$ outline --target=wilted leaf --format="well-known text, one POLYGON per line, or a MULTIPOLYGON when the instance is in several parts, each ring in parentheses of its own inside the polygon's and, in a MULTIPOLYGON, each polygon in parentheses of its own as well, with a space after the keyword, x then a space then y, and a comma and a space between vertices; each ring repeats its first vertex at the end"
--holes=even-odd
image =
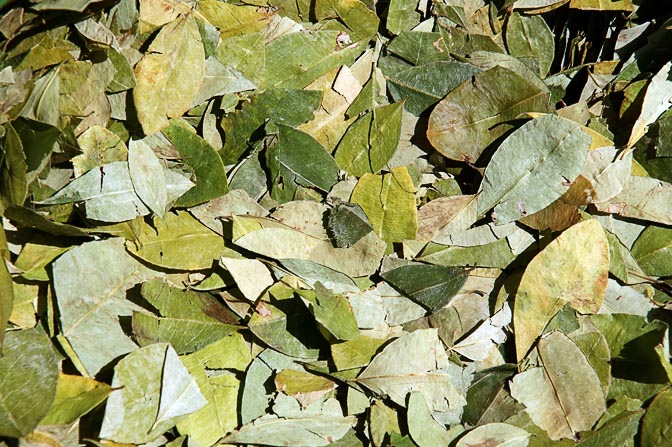
POLYGON ((669 390, 665 390, 657 395, 648 408, 642 422, 641 437, 642 444, 653 447, 661 447, 669 444, 672 440, 672 434, 669 429, 667 422, 672 414, 672 394, 669 390))
POLYGON ((390 160, 396 151, 401 130, 401 123, 403 103, 397 103, 375 109, 361 117, 350 126, 341 140, 337 148, 335 158, 340 168, 355 176, 360 176, 366 173, 378 173, 390 160))
POLYGON ((501 446, 512 447, 527 447, 531 434, 522 429, 509 424, 499 423, 492 423, 480 426, 469 432, 464 436, 460 438, 455 447, 471 447, 488 446, 497 447, 501 446))
POLYGON ((160 410, 168 411, 172 408, 180 414, 184 410, 192 413, 205 403, 202 395, 186 368, 181 362, 171 346, 164 344, 154 344, 131 353, 117 364, 112 382, 113 391, 107 401, 100 434, 101 438, 112 440, 116 442, 135 443, 151 442, 175 424, 171 418, 165 420, 157 420, 157 415, 161 416, 160 410), (191 386, 191 392, 182 398, 180 392, 191 386), (176 400, 186 404, 183 408, 173 406, 176 400), (174 356, 171 361, 168 356, 174 356))
POLYGON ((167 195, 165 174, 159 160, 149 146, 140 140, 137 141, 131 140, 128 155, 129 160, 128 165, 131 180, 136 193, 147 207, 160 217, 162 217, 166 211, 167 201, 167 195))
POLYGON ((88 378, 79 376, 60 373, 58 379, 58 383, 56 389, 55 400, 49 412, 40 423, 42 425, 52 425, 71 424, 79 418, 90 411, 106 399, 112 390, 108 384, 88 378))
POLYGON ((442 412, 462 407, 466 402, 450 372, 448 357, 442 348, 436 329, 426 329, 412 332, 397 339, 390 343, 374 358, 366 369, 357 377, 356 382, 362 384, 376 393, 386 395, 393 401, 401 406, 406 405, 406 397, 409 392, 418 391, 423 394, 431 412, 442 412), (398 360, 404 358, 403 363, 398 360))
POLYGON ((355 418, 351 416, 336 417, 327 415, 323 416, 319 415, 296 419, 274 418, 263 418, 252 423, 245 425, 238 430, 223 438, 221 442, 227 443, 246 444, 253 442, 271 446, 284 446, 309 447, 326 446, 343 437, 351 426, 355 418))

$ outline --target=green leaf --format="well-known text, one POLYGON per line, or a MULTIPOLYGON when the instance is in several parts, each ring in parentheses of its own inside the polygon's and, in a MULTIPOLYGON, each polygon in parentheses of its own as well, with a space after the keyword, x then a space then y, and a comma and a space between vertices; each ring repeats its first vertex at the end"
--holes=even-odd
POLYGON ((547 334, 540 339, 538 346, 539 354, 543 367, 533 367, 515 376, 511 384, 511 393, 514 398, 526 406, 526 411, 535 423, 544 430, 553 441, 563 438, 573 439, 577 432, 590 430, 606 409, 605 398, 597 375, 579 348, 566 336, 560 332, 555 331, 547 334))
POLYGON ((642 422, 641 435, 641 444, 649 446, 656 447, 668 445, 672 439, 672 435, 667 422, 672 414, 672 390, 666 389, 657 395, 651 403, 648 408, 642 422))
POLYGON ((385 249, 385 244, 373 231, 349 248, 336 248, 328 241, 288 227, 274 225, 253 231, 233 240, 235 244, 250 251, 279 260, 294 259, 309 260, 343 273, 352 277, 368 275, 376 270, 385 249))
POLYGON ((127 241, 126 246, 130 253, 153 265, 169 269, 186 270, 196 270, 210 268, 213 264, 224 252, 224 243, 223 238, 203 225, 188 213, 183 211, 167 213, 163 218, 154 218, 152 226, 143 222, 137 242, 127 241))
POLYGON ((246 5, 230 4, 213 0, 201 0, 198 4, 198 10, 210 23, 218 28, 223 37, 242 35, 252 33, 258 31, 264 27, 270 19, 271 15, 262 8, 255 7, 254 5, 246 5))
POLYGON ((362 50, 361 45, 356 45, 342 48, 338 41, 339 31, 319 30, 321 31, 300 31, 286 34, 266 44, 266 63, 264 73, 264 80, 261 85, 262 89, 280 88, 289 89, 300 89, 306 86, 316 79, 334 68, 352 63, 362 50), (299 47, 303 51, 295 51, 299 47))
POLYGON ((253 136, 265 123, 267 119, 294 127, 311 119, 314 111, 320 104, 321 94, 315 91, 307 90, 295 90, 273 89, 252 97, 249 103, 245 103, 240 110, 227 115, 222 121, 222 127, 226 134, 226 138, 222 153, 222 159, 226 165, 234 163, 251 147, 253 136))
POLYGON ((58 364, 50 342, 47 336, 34 330, 9 331, 5 336, 3 347, 3 354, 0 358, 0 423, 0 435, 11 437, 23 437, 28 435, 48 412, 56 395, 58 376, 58 364))
POLYGON ((405 100, 404 107, 414 115, 419 116, 461 84, 482 70, 470 64, 451 61, 435 61, 412 67, 391 65, 385 65, 381 67, 387 79, 389 90, 396 101, 405 100))
POLYGON ((205 69, 205 55, 198 27, 193 15, 189 14, 164 26, 149 46, 148 51, 135 67, 136 85, 133 91, 133 99, 142 128, 146 135, 159 131, 168 126, 168 118, 177 118, 187 111, 199 91, 205 69))
POLYGON ((401 131, 401 122, 403 106, 403 102, 378 108, 361 117, 350 126, 338 145, 335 157, 338 166, 349 174, 358 177, 366 173, 376 174, 387 165, 396 151, 401 131))
POLYGON ((210 445, 216 443, 219 438, 232 431, 238 424, 237 414, 239 411, 238 398, 240 382, 234 375, 227 372, 223 368, 235 369, 241 371, 245 369, 250 362, 250 355, 246 343, 240 334, 233 334, 218 341, 195 353, 181 359, 197 383, 202 393, 209 402, 199 410, 179 418, 176 425, 180 433, 189 435, 191 439, 202 445, 210 445), (209 374, 214 371, 219 374, 209 374))
POLYGON ((433 313, 445 306, 457 294, 464 284, 468 276, 468 272, 463 269, 424 264, 409 264, 385 272, 380 276, 402 293, 427 308, 433 313))
POLYGON ((506 24, 505 37, 506 47, 509 53, 524 62, 535 71, 538 76, 545 77, 549 71, 554 58, 554 36, 543 18, 539 15, 534 15, 528 16, 517 13, 509 14, 506 24))
POLYGON ((291 419, 272 417, 264 418, 243 426, 238 430, 220 440, 224 443, 246 444, 257 443, 272 446, 316 447, 329 445, 343 437, 355 421, 354 416, 345 416, 341 417, 326 415, 318 415, 303 418, 291 419))
POLYGON ((418 6, 416 2, 401 0, 391 0, 388 8, 388 12, 386 24, 387 30, 391 33, 397 35, 404 31, 409 30, 420 23, 422 15, 417 10, 418 6))
POLYGON ((149 146, 141 140, 136 141, 131 140, 129 144, 128 159, 128 166, 131 180, 136 193, 147 207, 160 217, 166 212, 167 200, 166 182, 164 170, 155 154, 149 146))
POLYGON ((476 447, 484 445, 495 447, 503 446, 510 447, 527 447, 531 434, 524 430, 515 426, 503 423, 491 423, 477 427, 470 431, 457 442, 456 447, 476 447))
POLYGON ((316 18, 320 21, 325 21, 328 19, 336 19, 344 24, 349 31, 349 36, 351 41, 357 41, 373 37, 378 31, 379 23, 379 19, 376 13, 365 3, 359 0, 320 0, 316 2, 315 11, 316 18))
POLYGON ((336 204, 330 212, 328 218, 328 229, 336 243, 336 247, 346 248, 355 244, 363 237, 372 231, 373 229, 366 215, 360 206, 347 203, 336 204))
POLYGON ((476 161, 487 147, 511 128, 507 122, 526 112, 549 112, 549 99, 550 93, 512 71, 501 67, 495 67, 484 72, 475 74, 471 80, 462 83, 439 102, 430 115, 427 133, 427 137, 433 146, 446 157, 456 160, 476 161))
POLYGON ((334 293, 319 282, 315 283, 315 298, 311 302, 310 309, 314 316, 316 321, 320 327, 329 334, 338 340, 351 340, 359 336, 359 332, 352 308, 348 300, 345 296, 334 293))
POLYGON ((117 357, 137 349, 137 345, 125 334, 119 322, 119 317, 130 317, 134 310, 140 310, 135 304, 125 299, 125 291, 138 283, 161 274, 150 270, 128 255, 123 246, 123 241, 119 238, 112 239, 89 242, 72 249, 54 261, 52 269, 56 299, 59 308, 70 310, 60 314, 60 325, 62 334, 74 351, 78 360, 83 366, 85 375, 93 376, 108 363, 117 357), (95 344, 90 341, 97 340, 100 342, 95 344))
POLYGON ((329 153, 311 136, 292 127, 277 123, 278 133, 278 142, 267 150, 266 157, 272 183, 271 196, 282 203, 292 199, 298 186, 311 187, 327 192, 338 181, 338 166, 329 153))
POLYGON ((413 239, 417 231, 417 216, 414 193, 415 188, 406 166, 392 169, 389 173, 381 175, 366 173, 360 179, 352 193, 351 202, 360 206, 368 217, 376 233, 383 239, 389 242, 399 242, 404 239, 413 239))
POLYGON ((487 167, 479 190, 478 203, 478 213, 482 214, 494 206, 493 218, 496 222, 504 224, 541 210, 562 196, 580 173, 587 157, 591 138, 575 123, 552 115, 546 115, 528 122, 512 133, 498 148, 487 167))
POLYGON ((195 179, 196 186, 179 198, 174 205, 180 207, 189 207, 203 203, 218 197, 228 192, 228 185, 225 170, 222 161, 214 149, 205 141, 188 128, 176 121, 172 121, 162 132, 170 141, 178 152, 184 164, 191 168, 195 179))
POLYGON ((517 359, 522 360, 534 342, 554 316, 568 303, 580 313, 596 313, 600 308, 606 292, 609 264, 609 249, 607 239, 601 226, 596 220, 588 220, 571 227, 553 241, 529 263, 524 273, 516 294, 513 318, 515 332, 517 359))
POLYGON ((187 369, 170 346, 165 344, 155 344, 139 349, 122 359, 114 368, 115 373, 112 382, 113 391, 108 398, 100 434, 101 438, 124 443, 144 443, 153 441, 175 424, 171 417, 162 421, 162 409, 169 417, 172 410, 178 413, 197 411, 205 402, 204 398, 187 369), (181 393, 188 389, 187 395, 181 393))
POLYGON ((632 248, 632 254, 641 268, 646 274, 654 276, 668 276, 672 275, 672 271, 669 267, 672 260, 672 230, 662 227, 654 226, 650 226, 641 233, 632 248))
POLYGON ((108 384, 84 377, 60 373, 58 379, 54 403, 46 416, 40 421, 40 425, 52 425, 71 424, 79 418, 92 410, 106 399, 112 390, 108 384))
POLYGON ((101 126, 92 126, 76 138, 82 153, 71 160, 75 169, 75 175, 79 177, 94 168, 118 161, 126 161, 128 156, 128 149, 121 139, 113 132, 101 126))

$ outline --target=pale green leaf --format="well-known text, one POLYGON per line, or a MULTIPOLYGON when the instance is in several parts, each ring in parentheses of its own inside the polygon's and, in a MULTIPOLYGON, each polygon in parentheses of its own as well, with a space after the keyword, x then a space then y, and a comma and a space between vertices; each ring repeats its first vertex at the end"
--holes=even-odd
POLYGON ((484 72, 475 74, 472 79, 462 83, 437 104, 430 116, 427 133, 427 137, 433 146, 446 157, 456 160, 463 160, 475 162, 489 145, 512 127, 506 122, 525 112, 548 112, 550 93, 512 71, 501 67, 495 67, 484 72))
POLYGON ((198 410, 208 403, 200 391, 198 385, 185 366, 180 360, 175 350, 169 347, 166 351, 162 374, 161 393, 157 416, 152 428, 163 422, 179 416, 187 415, 198 410))
POLYGON ((487 167, 479 190, 478 203, 478 213, 481 214, 494 207, 493 218, 498 223, 507 223, 541 210, 562 196, 580 173, 586 159, 591 138, 582 131, 578 124, 552 115, 545 115, 537 119, 528 122, 512 133, 498 148, 487 167))
POLYGON ((339 417, 327 415, 323 416, 316 416, 294 419, 288 419, 273 417, 262 418, 251 423, 243 426, 238 430, 223 438, 220 442, 227 443, 246 444, 255 443, 274 446, 316 447, 329 445, 343 437, 355 421, 354 416, 347 416, 339 417))
POLYGON ((362 176, 353 191, 351 198, 351 202, 359 205, 367 215, 376 233, 384 240, 390 242, 398 242, 404 239, 412 239, 416 236, 418 224, 414 193, 414 185, 406 167, 393 168, 389 173, 381 175, 367 173, 362 176))
POLYGON ((261 261, 254 259, 241 259, 226 257, 221 257, 220 262, 229 272, 236 282, 236 284, 245 298, 252 302, 256 301, 265 289, 272 285, 274 281, 267 267, 261 261))
POLYGON ((515 376, 511 384, 511 393, 514 398, 526 406, 526 411, 535 423, 545 431, 551 439, 556 440, 563 438, 573 439, 577 432, 590 430, 606 409, 605 398, 597 375, 579 348, 567 336, 555 330, 541 338, 539 342, 538 348, 543 367, 533 367, 515 376))
POLYGON ((48 337, 35 330, 20 330, 7 333, 4 340, 2 356, 0 360, 0 435, 17 438, 27 436, 34 429, 49 410, 56 395, 58 376, 58 367, 57 360, 48 337))
POLYGON ((233 240, 236 245, 259 254, 280 260, 289 259, 297 259, 313 261, 352 277, 368 275, 376 270, 385 249, 385 244, 373 231, 349 248, 335 248, 330 241, 318 238, 291 228, 276 224, 272 227, 258 229, 233 240))
POLYGON ((126 252, 123 246, 123 240, 115 238, 107 240, 88 242, 65 253, 53 263, 54 289, 58 306, 69 311, 60 313, 60 322, 61 332, 71 346, 85 369, 83 374, 94 375, 103 367, 117 357, 137 349, 137 345, 125 334, 119 322, 119 317, 131 317, 133 310, 139 310, 138 306, 125 299, 125 291, 138 283, 162 275, 145 267, 126 252), (91 340, 99 340, 93 344, 91 340))
POLYGON ((460 432, 459 426, 456 430, 447 430, 433 419, 428 407, 425 399, 422 393, 416 391, 409 394, 408 403, 408 428, 410 436, 419 447, 431 447, 450 444, 460 432))
POLYGON ((189 14, 164 26, 149 46, 148 51, 135 67, 136 85, 133 91, 133 98, 139 120, 146 135, 159 131, 168 126, 168 118, 177 118, 189 109, 200 88, 205 68, 205 56, 201 38, 195 18, 189 14))
POLYGON ((162 217, 166 211, 168 197, 167 196, 165 171, 156 155, 148 145, 141 140, 131 140, 129 144, 128 157, 128 166, 131 180, 136 193, 147 207, 160 217, 162 217))
POLYGON ((531 434, 522 429, 509 424, 499 423, 491 423, 489 424, 481 425, 470 431, 457 442, 456 447, 477 447, 486 445, 489 447, 527 447, 531 434))
POLYGON ((422 392, 431 412, 446 412, 451 409, 461 408, 466 403, 455 377, 450 372, 450 363, 439 339, 436 329, 423 329, 404 335, 388 344, 379 354, 375 356, 366 369, 357 377, 356 382, 367 387, 377 394, 387 395, 391 400, 405 407, 407 393, 414 391, 422 392), (401 357, 404 361, 400 362, 401 357))
POLYGON ((162 218, 154 218, 153 225, 143 223, 137 242, 128 241, 126 246, 129 251, 140 258, 154 265, 170 269, 187 270, 196 270, 209 268, 224 253, 224 242, 222 237, 203 225, 186 212, 169 212, 162 218))
POLYGON ((551 319, 568 303, 580 313, 596 313, 600 308, 606 292, 609 264, 609 250, 607 240, 601 225, 596 220, 587 220, 568 229, 552 242, 529 263, 524 273, 516 294, 513 317, 515 332, 517 359, 522 360, 551 319))

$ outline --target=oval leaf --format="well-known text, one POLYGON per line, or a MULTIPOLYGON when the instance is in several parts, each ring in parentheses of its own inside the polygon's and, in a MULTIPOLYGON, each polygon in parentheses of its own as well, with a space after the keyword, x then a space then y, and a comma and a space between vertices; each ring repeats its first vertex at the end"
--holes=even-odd
POLYGON ((578 124, 553 115, 545 115, 537 119, 528 122, 512 133, 501 145, 493 156, 485 171, 478 198, 478 213, 482 214, 494 206, 493 219, 499 223, 507 223, 542 210, 563 195, 580 173, 587 157, 591 138, 583 132, 578 124))

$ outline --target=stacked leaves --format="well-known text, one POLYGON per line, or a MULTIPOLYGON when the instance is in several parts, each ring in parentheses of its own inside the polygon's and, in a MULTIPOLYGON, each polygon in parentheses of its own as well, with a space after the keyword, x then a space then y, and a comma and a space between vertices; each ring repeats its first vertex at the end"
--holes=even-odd
POLYGON ((100 444, 338 446, 668 446, 672 403, 668 327, 672 269, 672 61, 670 8, 633 0, 464 0, 371 2, 356 0, 277 1, 155 0, 105 2, 92 0, 27 1, 3 5, 0 29, 3 39, 0 75, 0 206, 3 216, 0 243, 0 437, 53 445, 100 444))

